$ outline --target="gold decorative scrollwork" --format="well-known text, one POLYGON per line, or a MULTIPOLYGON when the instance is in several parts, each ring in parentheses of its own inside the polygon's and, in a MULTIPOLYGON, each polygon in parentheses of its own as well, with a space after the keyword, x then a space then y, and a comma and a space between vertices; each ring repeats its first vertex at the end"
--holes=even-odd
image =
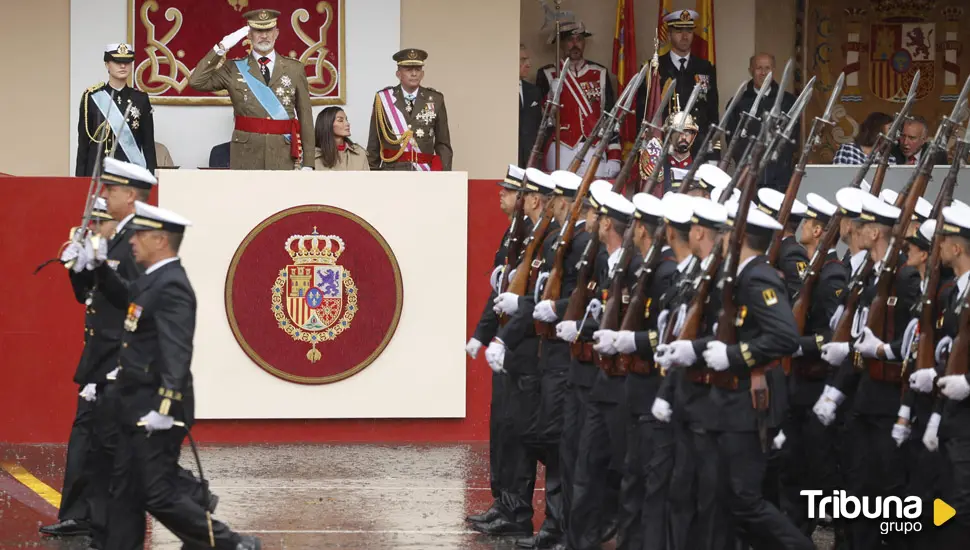
POLYGON ((320 39, 315 41, 303 30, 300 24, 308 22, 310 18, 309 13, 304 9, 295 10, 291 17, 292 28, 301 41, 308 47, 299 57, 300 62, 306 65, 313 63, 314 73, 308 80, 310 95, 325 96, 334 90, 339 85, 339 78, 336 68, 325 58, 330 51, 326 46, 326 40, 327 34, 333 22, 333 9, 329 2, 319 1, 316 6, 317 13, 326 16, 324 23, 318 29, 320 39), (330 85, 325 84, 323 76, 324 72, 330 75, 330 85))

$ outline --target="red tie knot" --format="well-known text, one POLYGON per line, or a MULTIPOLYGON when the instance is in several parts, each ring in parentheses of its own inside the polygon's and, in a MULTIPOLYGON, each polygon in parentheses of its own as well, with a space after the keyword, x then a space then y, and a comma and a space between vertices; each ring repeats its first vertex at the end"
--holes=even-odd
POLYGON ((259 58, 258 63, 263 66, 267 66, 270 61, 271 60, 267 57, 263 57, 259 58))

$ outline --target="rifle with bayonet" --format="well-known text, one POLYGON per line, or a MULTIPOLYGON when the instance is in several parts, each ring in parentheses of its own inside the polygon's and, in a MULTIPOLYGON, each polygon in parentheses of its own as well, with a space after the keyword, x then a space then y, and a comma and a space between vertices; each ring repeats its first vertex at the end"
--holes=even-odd
POLYGON ((695 175, 700 166, 704 163, 705 158, 714 151, 714 143, 724 143, 726 137, 729 133, 726 127, 734 112, 738 107, 743 91, 746 86, 746 80, 740 84, 736 94, 732 97, 727 106, 724 113, 719 122, 710 124, 703 140, 698 150, 698 153, 683 179, 681 185, 685 187, 689 188, 694 181, 695 175))
MULTIPOLYGON (((726 171, 734 157, 735 153, 742 144, 750 139, 748 133, 752 122, 759 119, 758 109, 772 82, 772 76, 770 72, 763 82, 758 94, 750 109, 746 112, 742 110, 741 118, 724 154, 718 164, 719 168, 726 171)), ((780 111, 780 102, 792 73, 793 60, 789 58, 785 67, 776 100, 776 106, 780 111)), ((743 159, 737 164, 736 171, 745 164, 743 159)), ((772 116, 776 116, 779 112, 774 112, 772 116)), ((766 119, 762 124, 769 123, 766 119)))
MULTIPOLYGON (((648 193, 652 191, 658 182, 660 177, 664 172, 664 168, 670 155, 671 142, 682 132, 679 131, 675 132, 668 130, 661 145, 660 153, 653 170, 648 179, 642 186, 648 193)), ((700 85, 696 83, 685 107, 681 112, 686 115, 681 119, 685 121, 687 116, 695 104, 700 92, 700 85)), ((681 124, 679 129, 683 130, 683 124, 681 124)), ((673 84, 668 89, 674 89, 673 84)))

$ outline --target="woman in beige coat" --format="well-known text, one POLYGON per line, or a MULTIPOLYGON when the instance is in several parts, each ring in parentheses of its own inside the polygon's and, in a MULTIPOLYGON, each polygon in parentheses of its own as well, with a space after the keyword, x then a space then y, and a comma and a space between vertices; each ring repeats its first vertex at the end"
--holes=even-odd
POLYGON ((369 170, 366 151, 350 139, 350 124, 343 109, 335 105, 324 109, 318 114, 315 124, 315 170, 365 171, 369 170))

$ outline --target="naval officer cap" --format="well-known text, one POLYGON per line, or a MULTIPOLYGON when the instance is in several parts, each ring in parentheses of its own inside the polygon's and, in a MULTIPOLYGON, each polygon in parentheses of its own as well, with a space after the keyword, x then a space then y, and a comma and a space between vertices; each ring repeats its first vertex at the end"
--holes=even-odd
POLYGON ((860 216, 862 209, 862 201, 864 196, 872 196, 858 188, 850 187, 846 187, 837 191, 835 196, 836 202, 839 208, 839 212, 845 217, 854 219, 860 216))
POLYGON ((694 212, 693 208, 694 198, 688 195, 673 192, 669 192, 661 199, 663 216, 667 223, 680 230, 689 230, 694 212))
POLYGON ((727 222, 728 216, 728 212, 725 206, 714 201, 699 197, 693 197, 693 203, 692 207, 693 213, 691 220, 692 224, 717 230, 721 230, 727 222))
POLYGON ((695 28, 695 21, 700 17, 697 11, 686 9, 682 10, 676 10, 664 17, 664 22, 671 28, 681 30, 689 30, 695 28))
POLYGON ((113 220, 109 213, 108 215, 106 200, 101 197, 97 197, 94 205, 92 211, 92 217, 101 220, 113 220))
POLYGON ((532 192, 539 193, 543 195, 551 195, 554 191, 556 186, 550 175, 546 174, 538 169, 532 168, 525 169, 525 177, 523 181, 524 188, 526 192, 532 192))
POLYGON ((112 61, 123 64, 132 63, 134 59, 134 50, 131 45, 124 43, 112 43, 105 46, 103 59, 105 62, 112 61))
POLYGON ((952 201, 949 206, 962 209, 965 211, 970 212, 970 205, 960 200, 956 199, 952 199, 952 201))
POLYGON ((814 219, 826 225, 835 214, 838 208, 833 204, 821 196, 815 193, 808 193, 806 196, 807 208, 805 216, 810 219, 814 219))
POLYGON ((521 190, 523 185, 523 180, 525 176, 525 170, 513 164, 509 164, 506 176, 504 180, 497 182, 500 186, 506 189, 516 191, 521 190))
POLYGON ((605 192, 612 190, 612 184, 605 180, 596 180, 591 183, 588 194, 584 199, 584 205, 598 211, 602 203, 601 201, 605 195, 605 192))
POLYGON ((601 205, 598 210, 599 213, 617 221, 624 223, 628 223, 635 213, 636 207, 631 201, 622 195, 611 190, 607 190, 602 193, 601 201, 601 205))
MULTIPOLYGON (((758 209, 777 219, 779 217, 782 204, 785 198, 785 194, 770 188, 762 188, 758 190, 756 202, 758 209)), ((807 210, 807 206, 796 198, 793 203, 790 213, 790 217, 801 219, 805 217, 807 210)))
POLYGON ((936 229, 936 220, 929 220, 920 225, 919 229, 912 235, 906 239, 909 243, 913 244, 922 250, 927 251, 932 247, 932 242, 936 229))
POLYGON ((156 178, 145 168, 135 164, 117 160, 117 159, 110 157, 104 159, 104 171, 101 177, 103 183, 107 185, 127 185, 138 188, 149 190, 158 183, 156 178))
POLYGON ((761 235, 770 236, 776 231, 782 230, 782 226, 775 218, 760 210, 755 208, 749 208, 746 219, 745 232, 752 235, 761 235))
POLYGON ((869 194, 862 195, 862 208, 859 217, 860 221, 867 223, 875 223, 892 227, 899 219, 901 212, 899 208, 888 204, 884 201, 869 194))
POLYGON ((664 208, 661 200, 652 194, 644 193, 637 193, 632 198, 632 202, 635 207, 633 217, 646 224, 657 225, 664 218, 664 208))
POLYGON ((671 168, 671 189, 679 189, 684 179, 688 172, 688 170, 680 168, 671 168))
POLYGON ((147 204, 140 201, 135 201, 135 213, 128 225, 136 231, 140 231, 161 230, 176 233, 184 233, 186 227, 190 226, 191 222, 182 216, 169 210, 147 204))
POLYGON ((277 20, 280 14, 280 11, 269 9, 258 9, 249 11, 243 14, 243 18, 247 20, 248 26, 252 29, 262 31, 271 30, 277 26, 277 20))
POLYGON ((557 170, 551 173, 551 177, 556 186, 554 193, 569 198, 574 198, 582 182, 582 177, 575 173, 565 170, 557 170))
POLYGON ((695 185, 700 188, 710 192, 715 189, 727 187, 731 180, 731 176, 713 164, 704 163, 698 168, 695 174, 695 185))
MULTIPOLYGON (((727 188, 725 187, 715 187, 711 192, 711 200, 715 202, 721 202, 720 198, 727 188)), ((731 201, 735 201, 739 200, 741 194, 740 189, 734 188, 730 197, 721 204, 726 203, 731 201)))
POLYGON ((392 57, 399 67, 423 67, 428 56, 428 53, 422 50, 414 48, 406 48, 395 53, 392 57))
MULTIPOLYGON (((940 230, 943 235, 954 235, 970 239, 970 212, 961 206, 951 206, 943 208, 943 213, 944 223, 940 230)), ((922 224, 921 228, 925 226, 927 224, 922 224)))

